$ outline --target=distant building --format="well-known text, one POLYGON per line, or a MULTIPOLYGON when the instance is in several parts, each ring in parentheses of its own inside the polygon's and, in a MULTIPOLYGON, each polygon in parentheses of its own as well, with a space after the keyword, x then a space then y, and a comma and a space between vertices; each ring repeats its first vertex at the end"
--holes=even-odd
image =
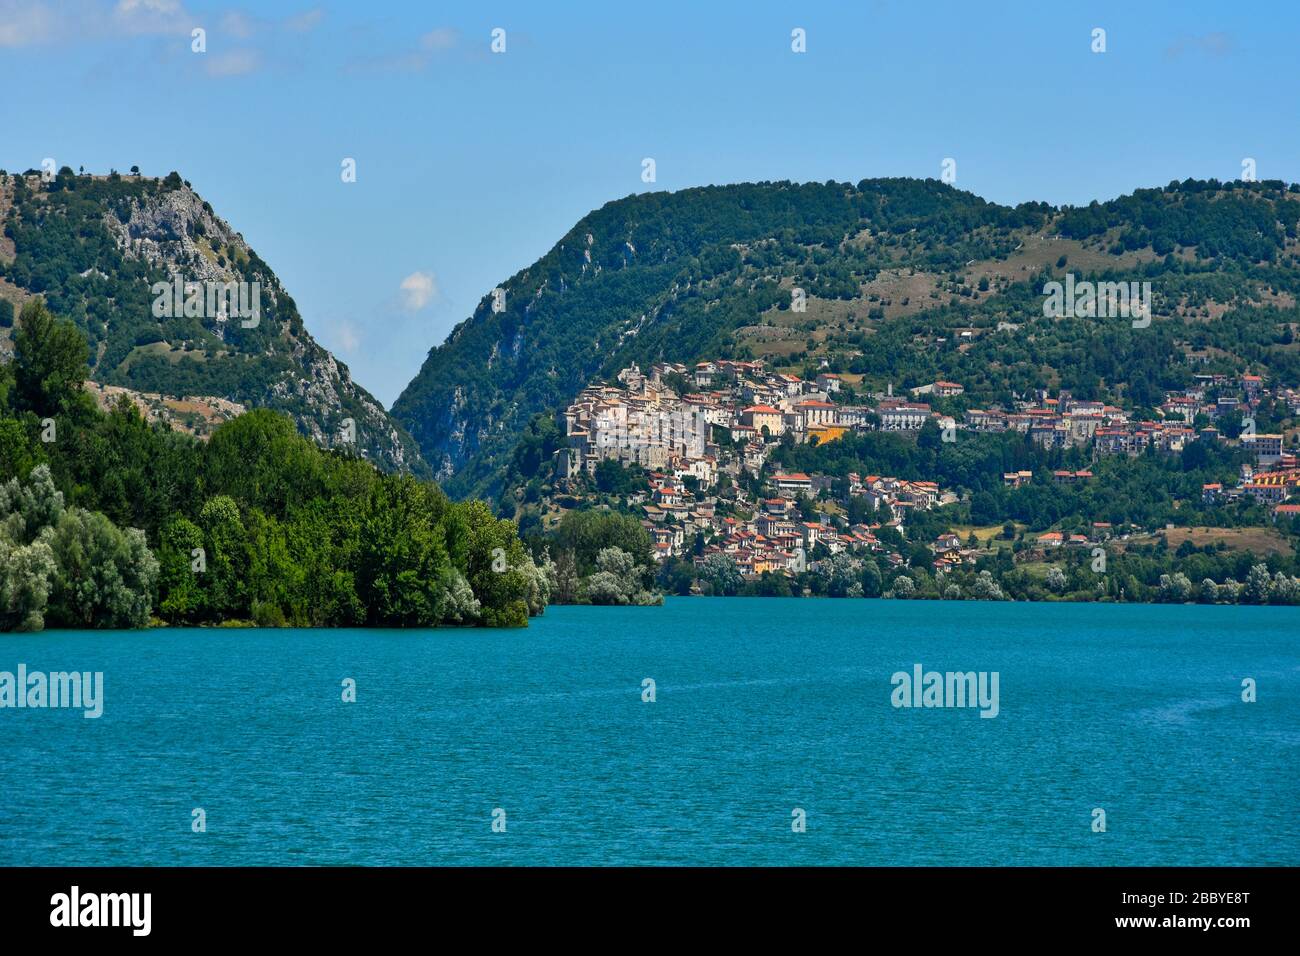
POLYGON ((790 474, 778 474, 773 476, 772 483, 777 490, 785 494, 812 493, 812 480, 809 475, 801 473, 792 473, 790 474))
POLYGON ((769 405, 753 405, 743 409, 741 416, 742 423, 751 427, 761 434, 765 428, 770 436, 778 436, 784 433, 785 428, 783 414, 780 410, 769 405))
POLYGON ((937 381, 926 385, 915 387, 910 390, 914 396, 932 395, 943 398, 959 396, 964 393, 964 388, 961 384, 945 381, 937 381))
POLYGON ((880 421, 880 429, 886 431, 919 430, 931 416, 931 407, 927 404, 896 401, 883 401, 876 410, 880 421))
POLYGON ((799 416, 803 430, 807 430, 813 426, 830 426, 836 424, 837 416, 837 408, 833 403, 817 400, 806 400, 795 404, 794 411, 799 416))
POLYGON ((1282 434, 1256 434, 1252 436, 1242 435, 1241 442, 1244 447, 1253 451, 1256 456, 1256 463, 1258 468, 1267 468, 1278 462, 1282 456, 1283 438, 1282 434))

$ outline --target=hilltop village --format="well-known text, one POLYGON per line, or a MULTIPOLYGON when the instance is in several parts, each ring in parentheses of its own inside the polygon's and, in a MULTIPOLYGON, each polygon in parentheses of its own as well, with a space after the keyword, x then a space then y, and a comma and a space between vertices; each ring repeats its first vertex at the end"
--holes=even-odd
MULTIPOLYGON (((1300 506, 1284 502, 1300 490, 1300 469, 1282 434, 1256 432, 1252 415, 1263 398, 1280 403, 1293 414, 1300 411, 1300 390, 1267 387, 1259 376, 1200 375, 1191 389, 1167 393, 1156 420, 1132 420, 1126 410, 1100 402, 1075 399, 1067 392, 1032 394, 1008 408, 967 408, 961 383, 937 380, 897 395, 889 385, 883 392, 862 394, 841 375, 826 370, 808 378, 768 369, 762 361, 713 360, 692 367, 669 363, 622 369, 614 383, 589 385, 563 413, 567 446, 556 455, 557 485, 573 489, 630 468, 646 478, 623 492, 621 504, 640 519, 652 538, 656 561, 685 558, 700 566, 713 554, 727 554, 745 577, 771 572, 796 575, 815 567, 817 560, 841 553, 871 555, 886 565, 903 566, 909 527, 917 513, 962 501, 962 494, 925 477, 789 472, 772 465, 777 448, 838 442, 848 434, 872 431, 918 433, 932 421, 942 441, 960 441, 970 433, 1020 432, 1042 449, 1080 449, 1095 459, 1112 455, 1179 454, 1192 443, 1238 444, 1248 454, 1235 483, 1211 482, 1202 487, 1203 504, 1225 504, 1247 497, 1269 508, 1275 517, 1296 517, 1300 506)), ((1081 533, 1043 532, 1031 542, 1037 554, 1060 548, 1086 548, 1135 530, 1097 521, 1081 533)), ((947 531, 928 540, 934 570, 977 563, 980 544, 947 531)), ((1089 467, 1053 470, 1051 483, 1073 485, 1097 480, 1089 467)), ((1032 470, 1004 473, 1003 486, 1017 489, 1035 480, 1032 470)))

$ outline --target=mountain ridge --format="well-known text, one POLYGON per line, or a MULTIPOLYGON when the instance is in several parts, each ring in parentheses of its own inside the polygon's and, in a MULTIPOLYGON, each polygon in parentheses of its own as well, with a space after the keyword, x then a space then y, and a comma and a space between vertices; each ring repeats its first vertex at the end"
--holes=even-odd
MULTIPOLYGON (((558 412, 586 385, 632 363, 758 357, 795 368, 811 363, 867 374, 873 384, 917 385, 940 376, 967 375, 990 352, 971 390, 973 401, 1071 380, 1076 389, 1149 401, 1155 391, 1128 381, 1115 366, 1098 372, 1105 356, 1071 365, 1080 351, 1124 355, 1144 374, 1171 377, 1171 354, 1190 342, 1220 349, 1220 323, 1246 327, 1240 309, 1278 311, 1271 323, 1279 328, 1292 318, 1297 294, 1296 233, 1300 207, 1295 185, 1187 180, 1077 207, 1032 202, 1004 207, 935 180, 879 179, 856 183, 749 183, 640 194, 614 200, 584 216, 541 258, 504 281, 505 308, 494 312, 491 294, 430 355, 391 408, 453 495, 501 492, 513 442, 534 414, 558 412), (1145 338, 1080 328, 1073 344, 1043 325, 1041 279, 1062 276, 1068 268, 1085 276, 1158 279, 1155 332, 1145 338), (980 340, 959 353, 952 331, 974 325, 980 340), (807 312, 791 311, 792 289, 806 293, 807 312)), ((1280 361, 1291 373, 1295 358, 1274 349, 1265 355, 1232 353, 1232 360, 1261 367, 1280 361)))
POLYGON ((65 167, 49 181, 34 172, 4 176, 0 184, 0 215, 5 243, 0 249, 0 295, 17 307, 34 295, 42 295, 54 311, 72 319, 91 340, 91 377, 100 384, 177 398, 200 396, 288 412, 301 432, 326 447, 355 443, 357 452, 387 470, 429 474, 412 440, 372 395, 352 379, 349 369, 310 336, 295 303, 268 264, 176 172, 160 179, 130 175, 86 176, 65 167), (258 292, 260 304, 257 320, 187 309, 158 315, 156 285, 177 279, 218 288, 233 283, 258 292))

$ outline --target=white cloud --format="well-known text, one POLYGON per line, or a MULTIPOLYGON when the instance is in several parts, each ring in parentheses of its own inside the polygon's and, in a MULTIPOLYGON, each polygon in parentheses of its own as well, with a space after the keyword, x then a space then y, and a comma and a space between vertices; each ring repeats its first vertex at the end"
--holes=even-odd
POLYGON ((0 47, 20 47, 45 42, 53 37, 55 30, 56 17, 46 5, 39 3, 26 3, 19 0, 0 0, 0 47))
POLYGON ((452 48, 458 40, 458 32, 452 28, 441 27, 424 34, 420 39, 420 46, 424 51, 439 52, 452 48))
POLYGON ((162 35, 187 35, 196 21, 179 0, 119 0, 115 3, 107 3, 102 0, 60 0, 52 3, 45 0, 0 0, 0 47, 17 47, 56 42, 99 41, 110 38, 162 35))
POLYGON ((1165 53, 1168 58, 1177 58, 1188 52, 1199 52, 1212 57, 1223 57, 1232 54, 1236 48, 1236 42, 1233 35, 1225 32, 1213 32, 1198 36, 1182 36, 1178 38, 1166 48, 1165 53))
POLYGON ((347 320, 342 320, 338 326, 337 333, 338 349, 346 354, 355 354, 360 346, 360 337, 353 323, 347 320))
POLYGON ((115 8, 119 14, 132 15, 140 11, 152 13, 161 13, 170 14, 181 8, 178 0, 119 0, 115 8))
POLYGON ((324 17, 324 10, 317 7, 287 18, 284 22, 285 29, 295 32, 306 32, 312 30, 321 23, 324 17))
POLYGON ((210 53, 205 56, 205 68, 208 75, 215 77, 225 77, 246 75, 255 71, 260 65, 260 57, 256 51, 245 49, 240 49, 216 53, 210 53))
POLYGON ((252 36, 259 26, 258 22, 241 11, 229 11, 223 15, 220 22, 222 31, 239 39, 246 39, 252 36))
POLYGON ((323 21, 324 11, 319 7, 309 9, 301 13, 289 16, 279 21, 255 16, 240 10, 230 10, 221 15, 219 22, 221 30, 227 35, 246 40, 258 35, 269 35, 281 30, 293 33, 304 33, 312 31, 323 21))
MULTIPOLYGON (((319 8, 311 8, 279 20, 266 19, 235 9, 220 13, 209 11, 202 17, 188 9, 182 0, 0 0, 0 48, 13 48, 60 42, 94 43, 150 36, 174 37, 188 45, 191 30, 197 27, 213 28, 230 37, 245 40, 288 33, 301 34, 314 30, 322 21, 325 13, 319 8)), ((223 64, 207 64, 208 74, 221 76, 242 74, 261 65, 261 58, 246 52, 232 54, 223 64)))
POLYGON ((450 51, 459 43, 460 33, 452 27, 438 27, 420 36, 415 49, 406 49, 393 52, 354 58, 344 68, 345 72, 421 72, 429 66, 433 59, 450 51))
POLYGON ((178 0, 119 0, 113 11, 113 22, 121 32, 132 35, 187 32, 192 27, 194 18, 187 12, 178 0))
POLYGON ((417 271, 403 279, 400 285, 403 309, 414 312, 422 309, 430 303, 437 294, 437 285, 433 273, 417 271))

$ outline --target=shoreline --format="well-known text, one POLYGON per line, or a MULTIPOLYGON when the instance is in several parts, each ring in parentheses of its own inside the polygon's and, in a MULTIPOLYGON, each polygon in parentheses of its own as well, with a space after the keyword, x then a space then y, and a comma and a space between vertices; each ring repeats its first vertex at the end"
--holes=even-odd
MULTIPOLYGON (((550 604, 547 608, 589 608, 607 610, 624 609, 662 610, 668 601, 746 601, 851 603, 858 601, 897 604, 933 603, 991 605, 1048 605, 1132 607, 1136 606, 1252 608, 1296 608, 1294 604, 1258 603, 1142 601, 1051 599, 1013 599, 991 600, 966 597, 958 598, 923 597, 902 598, 872 597, 833 597, 825 595, 685 595, 669 594, 656 604, 598 604, 578 602, 550 604)), ((466 632, 491 631, 527 631, 532 623, 519 627, 487 627, 480 625, 445 625, 414 627, 355 624, 328 626, 261 625, 249 620, 232 620, 218 623, 170 624, 161 622, 138 628, 50 627, 37 631, 5 631, 4 637, 33 636, 45 634, 138 633, 173 631, 309 631, 332 632, 351 630, 391 632, 414 631, 443 631, 466 632)), ((544 618, 545 613, 534 616, 544 618)))

